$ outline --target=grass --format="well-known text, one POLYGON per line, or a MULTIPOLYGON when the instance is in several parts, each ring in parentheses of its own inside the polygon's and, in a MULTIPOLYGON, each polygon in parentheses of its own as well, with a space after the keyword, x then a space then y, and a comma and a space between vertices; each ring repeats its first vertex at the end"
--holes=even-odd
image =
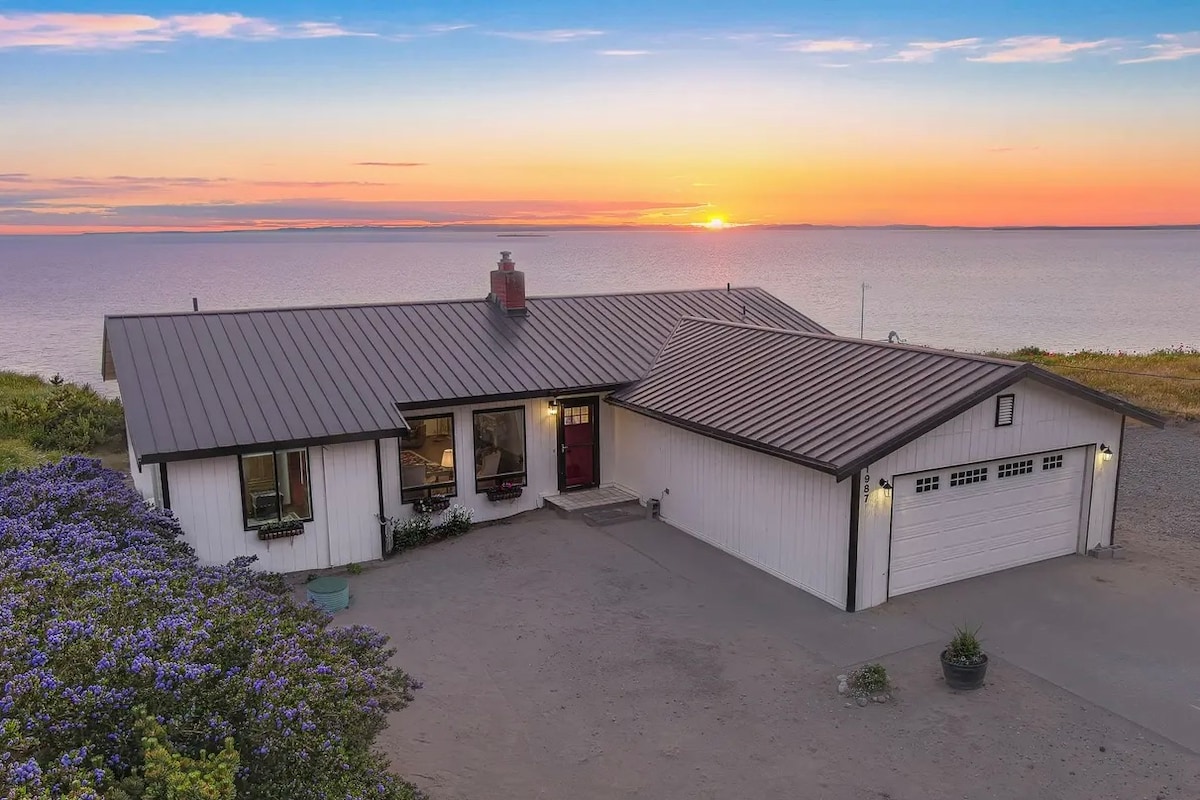
POLYGON ((1096 389, 1119 396, 1130 402, 1166 416, 1200 421, 1200 350, 1182 348, 1156 351, 1144 354, 1111 353, 1088 351, 1069 353, 1050 353, 1031 346, 1017 351, 991 354, 1000 357, 1036 363, 1052 371, 1096 389))
POLYGON ((20 439, 5 438, 0 440, 0 473, 14 469, 25 469, 57 459, 61 454, 38 450, 20 439))
MULTIPOLYGON (((54 396, 55 387, 38 376, 0 370, 0 473, 12 469, 24 469, 57 459, 71 450, 68 446, 42 443, 42 447, 36 446, 38 429, 19 414, 15 416, 5 413, 21 404, 33 401, 48 400, 54 396)), ((110 436, 85 454, 101 459, 107 467, 128 471, 128 457, 123 434, 110 436)), ((71 413, 85 414, 98 407, 111 409, 108 401, 101 399, 90 390, 81 390, 86 402, 82 408, 75 406, 71 413)))

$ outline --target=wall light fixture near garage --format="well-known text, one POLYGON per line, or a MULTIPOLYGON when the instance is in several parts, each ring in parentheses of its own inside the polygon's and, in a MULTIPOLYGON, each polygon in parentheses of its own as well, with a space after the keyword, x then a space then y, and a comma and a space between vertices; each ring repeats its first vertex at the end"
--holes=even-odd
POLYGON ((892 495, 893 485, 884 478, 880 478, 879 485, 883 491, 885 497, 890 498, 892 495))
POLYGON ((1101 458, 1105 461, 1111 461, 1113 457, 1113 451, 1105 443, 1101 443, 1099 450, 1101 458))

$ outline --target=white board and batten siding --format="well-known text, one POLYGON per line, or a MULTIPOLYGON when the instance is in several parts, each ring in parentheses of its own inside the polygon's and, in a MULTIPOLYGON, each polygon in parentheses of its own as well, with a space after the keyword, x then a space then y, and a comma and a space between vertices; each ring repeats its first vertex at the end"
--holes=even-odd
MULTIPOLYGON (((497 402, 405 411, 407 418, 452 414, 454 422, 454 439, 456 494, 450 502, 470 509, 476 522, 492 521, 542 507, 544 497, 558 494, 558 461, 557 416, 550 413, 550 397, 497 402), (484 493, 476 492, 473 411, 523 407, 525 412, 527 483, 520 499, 489 501, 484 493)), ((406 519, 413 514, 412 504, 402 503, 399 441, 393 438, 382 441, 382 458, 385 516, 394 519, 406 519)), ((600 484, 606 484, 613 473, 613 408, 600 397, 599 405, 600 484)))
POLYGON ((382 558, 378 509, 378 487, 374 441, 308 447, 313 520, 305 523, 304 534, 261 542, 254 531, 244 531, 237 455, 169 463, 168 472, 171 508, 183 527, 186 541, 193 546, 203 564, 223 564, 236 557, 257 555, 256 567, 264 570, 290 572, 327 568, 382 558))
POLYGON ((784 460, 728 444, 618 408, 613 414, 616 425, 616 482, 646 500, 660 498, 662 520, 838 607, 845 608, 850 505, 849 486, 829 475, 784 460))
MULTIPOLYGON (((911 491, 908 478, 935 471, 1031 455, 1040 470, 1041 454, 1064 453, 1068 465, 1079 464, 1054 479, 1067 482, 1057 489, 1043 491, 1037 496, 1054 518, 1074 516, 1078 521, 1077 547, 1060 547, 1064 530, 1047 531, 1046 551, 1043 557, 1067 550, 1081 553, 1097 545, 1110 545, 1122 423, 1122 415, 1034 381, 1022 381, 1003 393, 1015 395, 1014 420, 1012 426, 995 426, 996 400, 993 396, 865 469, 862 484, 870 490, 860 509, 856 608, 863 609, 886 602, 889 592, 889 569, 893 553, 893 501, 877 484, 882 477, 897 487, 892 494, 911 491), (1114 459, 1104 462, 1097 449, 1104 443, 1114 452, 1114 459), (1072 494, 1076 511, 1072 514, 1066 506, 1066 494, 1072 494)), ((937 503, 953 502, 943 473, 937 503)), ((996 464, 990 464, 989 486, 996 487, 996 464)), ((905 514, 912 500, 897 497, 905 514)), ((899 554, 902 559, 909 557, 902 548, 899 554)), ((948 509, 941 514, 958 513, 948 509)))

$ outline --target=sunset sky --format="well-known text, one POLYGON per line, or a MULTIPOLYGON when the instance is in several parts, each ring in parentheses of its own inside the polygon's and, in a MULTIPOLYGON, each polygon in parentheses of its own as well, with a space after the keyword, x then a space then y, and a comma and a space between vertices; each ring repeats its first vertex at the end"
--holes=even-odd
POLYGON ((0 233, 262 228, 330 224, 697 224, 719 218, 730 224, 1136 225, 1200 222, 1200 7, 1180 0, 905 2, 863 0, 718 3, 636 0, 515 2, 312 0, 298 2, 9 4, 0 0, 0 233))

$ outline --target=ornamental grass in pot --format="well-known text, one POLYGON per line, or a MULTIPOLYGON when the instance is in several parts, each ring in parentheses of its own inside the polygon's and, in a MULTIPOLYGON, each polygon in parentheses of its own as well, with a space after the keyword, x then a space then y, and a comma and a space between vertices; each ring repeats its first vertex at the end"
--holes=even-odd
POLYGON ((942 652, 940 658, 946 684, 954 689, 969 690, 978 689, 983 685, 988 665, 988 657, 983 651, 978 633, 979 628, 969 629, 956 627, 954 636, 942 652))

